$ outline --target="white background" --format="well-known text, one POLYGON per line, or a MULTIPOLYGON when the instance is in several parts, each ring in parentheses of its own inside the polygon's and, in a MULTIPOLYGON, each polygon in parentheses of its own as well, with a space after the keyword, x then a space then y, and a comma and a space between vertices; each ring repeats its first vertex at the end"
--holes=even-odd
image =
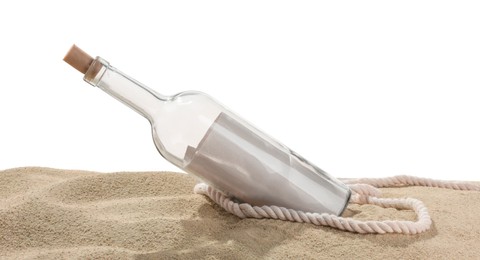
POLYGON ((480 166, 480 5, 478 1, 183 1, 110 1, 85 1, 1 1, 0 6, 0 169, 24 166, 36 166, 103 171, 154 170, 177 170, 158 154, 152 142, 148 122, 127 107, 82 81, 82 75, 61 60, 73 43, 94 55, 102 56, 114 66, 165 95, 192 89, 208 93, 266 132, 336 177, 368 177, 407 174, 437 178, 479 180, 480 166))

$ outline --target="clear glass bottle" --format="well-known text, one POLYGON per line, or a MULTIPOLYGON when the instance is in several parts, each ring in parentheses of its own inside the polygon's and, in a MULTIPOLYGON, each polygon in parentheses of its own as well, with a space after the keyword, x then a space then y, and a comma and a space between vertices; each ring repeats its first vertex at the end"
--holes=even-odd
POLYGON ((307 161, 285 146, 276 141, 236 115, 206 94, 194 91, 187 91, 171 96, 164 96, 151 89, 116 69, 99 56, 91 61, 83 79, 90 84, 99 88, 136 111, 151 123, 153 140, 160 154, 167 160, 180 168, 241 202, 246 202, 256 206, 273 205, 308 212, 327 213, 339 215, 344 211, 350 196, 350 191, 348 187, 325 172, 307 161))

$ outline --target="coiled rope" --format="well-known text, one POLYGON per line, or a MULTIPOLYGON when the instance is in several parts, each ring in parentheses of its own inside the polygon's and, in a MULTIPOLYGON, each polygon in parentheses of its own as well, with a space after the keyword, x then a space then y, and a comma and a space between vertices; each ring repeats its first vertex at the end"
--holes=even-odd
POLYGON ((480 185, 465 182, 437 180, 412 176, 403 175, 394 177, 380 178, 340 179, 351 188, 352 194, 351 198, 349 202, 357 204, 370 204, 379 206, 384 208, 411 209, 416 213, 417 217, 416 221, 385 220, 386 221, 362 221, 351 218, 347 218, 325 213, 312 213, 294 210, 276 206, 253 206, 247 203, 238 203, 223 194, 223 193, 204 183, 197 184, 194 189, 195 193, 207 196, 227 211, 241 218, 255 218, 260 219, 265 218, 304 223, 309 223, 321 226, 328 226, 346 231, 365 234, 370 233, 384 234, 389 233, 418 234, 426 231, 431 227, 432 221, 427 209, 423 202, 417 199, 411 198, 380 198, 381 192, 376 188, 411 186, 417 186, 434 187, 458 190, 480 191, 480 185))

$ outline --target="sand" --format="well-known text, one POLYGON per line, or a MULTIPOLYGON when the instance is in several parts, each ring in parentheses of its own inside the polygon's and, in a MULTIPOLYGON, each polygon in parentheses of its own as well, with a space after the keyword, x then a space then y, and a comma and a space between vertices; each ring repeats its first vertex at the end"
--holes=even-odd
MULTIPOLYGON (((121 259, 325 259, 333 258, 352 259, 480 259, 480 192, 450 190, 434 188, 414 187, 381 189, 385 197, 413 197, 422 200, 428 207, 433 220, 432 229, 420 235, 367 235, 353 234, 327 227, 273 220, 241 219, 227 213, 205 197, 193 193, 194 178, 184 174, 164 172, 139 172, 103 173, 43 168, 18 168, 0 171, 0 259, 49 259, 53 258, 74 259, 94 258, 121 259)), ((359 219, 396 219, 413 220, 416 216, 409 210, 386 209, 369 205, 350 205, 344 215, 359 219)))

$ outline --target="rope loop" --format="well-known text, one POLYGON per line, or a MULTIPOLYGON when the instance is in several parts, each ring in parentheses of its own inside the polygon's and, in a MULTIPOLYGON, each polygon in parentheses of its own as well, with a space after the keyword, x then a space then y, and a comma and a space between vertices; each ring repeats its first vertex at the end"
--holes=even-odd
POLYGON ((381 191, 377 188, 413 186, 435 187, 448 189, 461 190, 480 191, 480 185, 465 182, 437 180, 412 176, 401 175, 391 177, 381 178, 342 179, 343 182, 349 186, 352 192, 350 203, 361 204, 371 204, 385 208, 410 209, 416 213, 417 217, 416 221, 384 220, 386 221, 362 221, 351 218, 340 217, 335 215, 323 213, 313 213, 294 210, 276 206, 253 206, 247 203, 237 203, 223 193, 204 183, 197 184, 194 188, 194 193, 208 196, 212 200, 228 212, 241 218, 274 219, 303 223, 308 223, 321 226, 326 226, 350 232, 365 234, 385 234, 389 233, 412 234, 418 234, 426 231, 431 227, 432 221, 427 208, 422 201, 412 198, 381 198, 381 191))

